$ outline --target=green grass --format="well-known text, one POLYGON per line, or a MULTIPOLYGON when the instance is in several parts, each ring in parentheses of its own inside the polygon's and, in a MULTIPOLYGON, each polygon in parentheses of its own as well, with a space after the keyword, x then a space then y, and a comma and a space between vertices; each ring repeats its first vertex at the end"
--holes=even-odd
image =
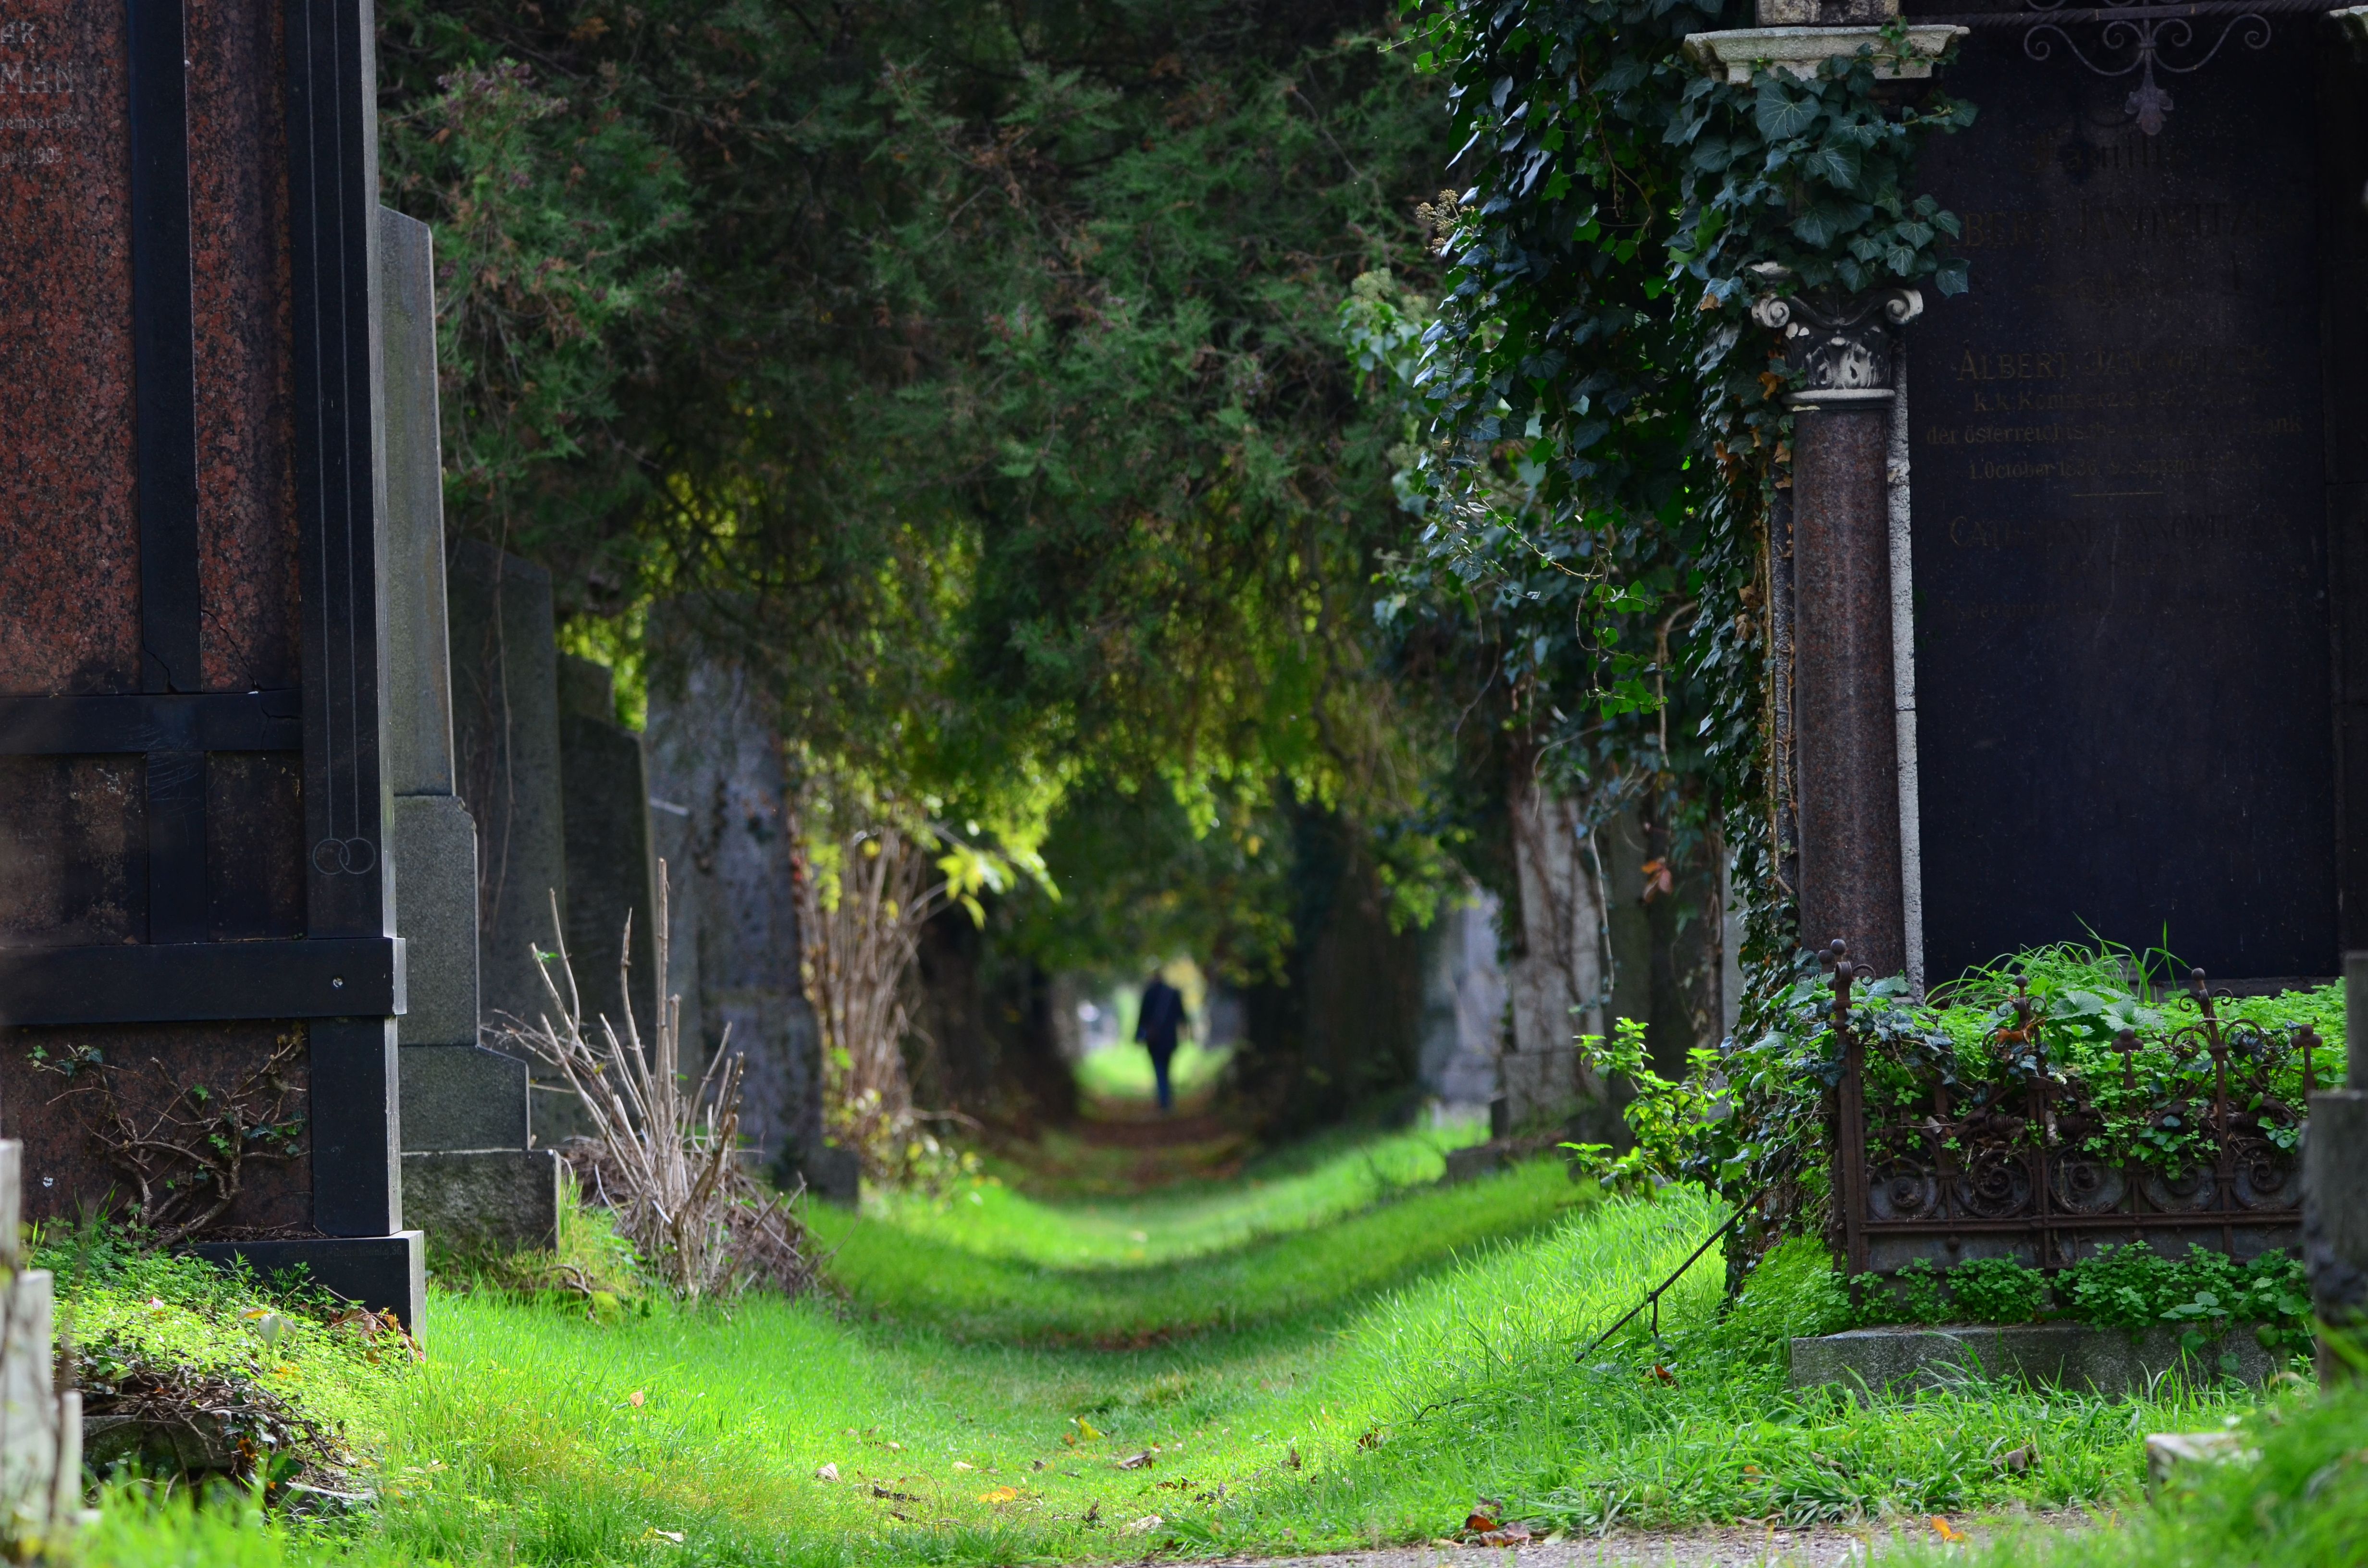
MULTIPOLYGON (((1230 1181, 1181 1182, 1151 1194, 1084 1204, 1055 1204, 1022 1194, 1003 1181, 979 1182, 946 1197, 892 1193, 871 1199, 867 1211, 899 1234, 898 1246, 916 1237, 987 1257, 1055 1269, 1120 1268, 1172 1263, 1238 1247, 1261 1238, 1305 1231, 1362 1210, 1395 1192, 1436 1182, 1444 1173, 1446 1153, 1486 1140, 1486 1126, 1475 1119, 1437 1128, 1383 1133, 1346 1128, 1260 1158, 1230 1181)), ((862 1230, 834 1210, 817 1210, 814 1221, 829 1243, 852 1239, 862 1230)), ((869 1251, 867 1234, 844 1263, 859 1271, 869 1251)))
MULTIPOLYGON (((1077 1064, 1075 1073, 1080 1088, 1091 1100, 1150 1103, 1156 1100, 1156 1078, 1148 1052, 1138 1044, 1121 1043, 1087 1053, 1077 1064)), ((1182 1040, 1171 1062, 1171 1085, 1178 1104, 1204 1096, 1214 1089, 1233 1054, 1230 1045, 1210 1049, 1192 1040, 1182 1040)))
POLYGON ((1658 1346, 1638 1327, 1578 1367, 1572 1352, 1692 1249, 1716 1215, 1684 1188, 1653 1201, 1600 1200, 1545 1162, 1452 1188, 1421 1188, 1338 1212, 1352 1149, 1396 1147, 1378 1134, 1266 1166, 1265 1187, 1214 1187, 1129 1206, 1170 1225, 1166 1263, 1126 1260, 1102 1209, 1000 1197, 838 1224, 844 1302, 748 1299, 731 1308, 589 1316, 488 1290, 432 1299, 426 1364, 402 1374, 368 1423, 381 1458, 380 1516, 347 1538, 120 1506, 91 1541, 93 1563, 300 1562, 961 1564, 1313 1550, 1429 1539, 1452 1530, 1481 1495, 1568 1530, 1775 1516, 1801 1518, 2131 1502, 2143 1431, 2204 1427, 2252 1408, 2248 1394, 2175 1392, 2138 1406, 1975 1385, 1904 1406, 1784 1392, 1778 1347, 1788 1334, 1818 1328, 1836 1305, 1819 1256, 1797 1245, 1763 1268, 1736 1311, 1721 1318, 1714 1252, 1668 1297, 1658 1346), (2025 1445, 2044 1460, 2020 1474, 1993 1461, 2025 1445), (1287 1212, 1308 1228, 1277 1234, 1287 1212))
MULTIPOLYGON (((2010 1535, 1971 1554, 1952 1554, 1944 1560, 1962 1568, 2216 1568, 2230 1563, 2260 1568, 2344 1568, 2368 1562, 2368 1384, 2353 1383, 2319 1394, 2294 1388, 2256 1412, 2226 1420, 2240 1433, 2246 1452, 2234 1462, 2180 1469, 2157 1499, 2115 1510, 2108 1518, 2113 1528, 2059 1537, 2042 1531, 2010 1535)), ((1921 1550, 1896 1553, 1885 1562, 1939 1567, 1943 1554, 1921 1550)), ((2186 1429, 2214 1430, 2224 1423, 2212 1420, 2186 1429)))

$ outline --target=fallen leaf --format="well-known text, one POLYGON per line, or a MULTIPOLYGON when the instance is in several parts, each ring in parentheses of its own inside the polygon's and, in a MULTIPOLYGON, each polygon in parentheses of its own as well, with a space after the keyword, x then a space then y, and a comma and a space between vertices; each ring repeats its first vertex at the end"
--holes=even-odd
POLYGON ((1932 1528, 1945 1541, 1956 1541, 1968 1539, 1964 1533, 1954 1528, 1945 1517, 1939 1516, 1931 1516, 1930 1521, 1932 1528))
POLYGON ((2029 1444, 2010 1450, 1993 1461, 1996 1466, 2011 1473, 2021 1473, 2030 1469, 2037 1461, 2036 1449, 2029 1444))
POLYGON ((1300 1469, 1304 1463, 1295 1447, 1288 1450, 1285 1461, 1287 1467, 1295 1470, 1300 1469))
POLYGON ((1088 1526, 1098 1525, 1099 1521, 1099 1501, 1091 1502, 1081 1522, 1088 1526))
POLYGON ((1498 1522, 1492 1513, 1476 1510, 1467 1516, 1463 1527, 1465 1532, 1474 1534, 1494 1530, 1498 1528, 1498 1522))
POLYGON ((1007 1485, 998 1487, 979 1494, 978 1500, 984 1503, 997 1505, 1013 1501, 1019 1498, 1020 1494, 1017 1488, 1007 1485))
POLYGON ((1042 1459, 1037 1459, 1031 1461, 1031 1471, 1042 1471, 1050 1468, 1050 1462, 1042 1459))
POLYGON ((1154 1451, 1146 1449, 1114 1461, 1113 1467, 1125 1471, 1146 1467, 1155 1462, 1154 1451))
POLYGON ((957 1471, 969 1471, 976 1468, 965 1461, 956 1460, 951 1467, 957 1471))
POLYGON ((817 1480, 828 1483, 837 1483, 841 1479, 839 1471, 835 1462, 825 1462, 815 1471, 815 1476, 817 1480))
POLYGON ((1071 1418, 1078 1430, 1078 1436, 1087 1441, 1098 1440, 1105 1435, 1081 1416, 1071 1418))
POLYGON ((655 1540, 662 1540, 677 1545, 684 1544, 686 1537, 684 1532, 661 1529, 651 1526, 644 1539, 655 1540))
POLYGON ((646 1399, 643 1391, 634 1390, 628 1396, 628 1403, 632 1406, 637 1408, 643 1407, 646 1399))
POLYGON ((1473 1538, 1475 1543, 1487 1546, 1516 1546, 1526 1543, 1534 1538, 1526 1523, 1515 1521, 1497 1529, 1482 1532, 1473 1538))
POLYGON ((1369 1429, 1358 1438, 1356 1446, 1359 1449, 1365 1450, 1375 1449, 1382 1446, 1383 1440, 1377 1432, 1369 1429))
POLYGON ((1165 1522, 1161 1516, 1155 1514, 1149 1514, 1133 1521, 1122 1528, 1128 1533, 1144 1533, 1161 1527, 1165 1522))

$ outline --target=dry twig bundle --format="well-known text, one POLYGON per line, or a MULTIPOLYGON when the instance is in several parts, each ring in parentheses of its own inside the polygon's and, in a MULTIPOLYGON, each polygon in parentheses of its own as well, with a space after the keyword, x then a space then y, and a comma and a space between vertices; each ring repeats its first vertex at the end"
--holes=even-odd
MULTIPOLYGON (((780 1195, 764 1192, 741 1166, 737 1140, 744 1058, 729 1051, 728 1032, 693 1089, 684 1090, 678 996, 664 997, 649 1044, 640 1036, 630 1001, 630 915, 621 951, 620 994, 624 997, 622 1032, 603 1015, 587 1029, 553 894, 554 952, 536 955, 554 1012, 506 1034, 559 1070, 577 1096, 593 1125, 587 1167, 598 1196, 614 1210, 620 1231, 679 1300, 734 1290, 750 1282, 747 1265, 774 1283, 803 1283, 801 1270, 787 1266, 779 1252, 797 1257, 797 1226, 780 1195), (753 1255, 736 1241, 763 1243, 753 1255)), ((668 970, 670 926, 666 866, 660 861, 654 961, 661 980, 668 970)))
POLYGON ((858 1151, 870 1176, 892 1180, 904 1169, 904 1150, 916 1119, 902 1043, 912 1031, 908 989, 924 925, 949 902, 947 881, 936 876, 925 847, 893 827, 865 827, 841 846, 835 899, 828 897, 815 876, 803 874, 797 881, 803 975, 823 1034, 827 1100, 833 1131, 858 1151))

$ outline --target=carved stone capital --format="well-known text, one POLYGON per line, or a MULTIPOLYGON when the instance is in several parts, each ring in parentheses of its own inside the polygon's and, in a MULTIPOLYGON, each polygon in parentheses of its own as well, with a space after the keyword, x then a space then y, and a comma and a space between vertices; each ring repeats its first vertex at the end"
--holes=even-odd
MULTIPOLYGON (((1772 290, 1761 296, 1751 308, 1755 321, 1782 335, 1788 363, 1801 377, 1795 398, 1803 402, 1873 400, 1890 396, 1892 381, 1891 334, 1921 315, 1924 302, 1918 289, 1902 287, 1848 296, 1826 294, 1789 295, 1772 290)), ((1784 278, 1781 268, 1762 268, 1763 278, 1780 287, 1784 278)))

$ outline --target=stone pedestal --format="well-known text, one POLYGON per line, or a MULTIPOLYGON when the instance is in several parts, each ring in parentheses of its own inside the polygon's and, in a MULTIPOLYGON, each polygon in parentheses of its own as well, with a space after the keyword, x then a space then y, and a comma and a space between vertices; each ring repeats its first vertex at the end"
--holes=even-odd
MULTIPOLYGON (((2304 1145, 2304 1250, 2317 1313, 2323 1325, 2354 1336, 2354 1347, 2368 1352, 2368 950, 2345 954, 2346 1033, 2349 1076, 2345 1088, 2312 1096, 2304 1145)), ((2322 1381, 2352 1374, 2351 1360, 2322 1341, 2318 1359, 2322 1381)))
POLYGON ((404 1219, 446 1244, 548 1247, 555 1241, 561 1172, 556 1153, 531 1148, 527 1064, 479 1046, 479 887, 476 824, 458 793, 443 532, 431 244, 426 225, 390 211, 381 213, 389 549, 389 756, 397 927, 407 942, 409 1006, 398 1032, 404 1219))
POLYGON ((1843 938, 1862 972, 1880 978, 1906 969, 1893 619, 1891 515, 1887 466, 1891 420, 1892 332, 1921 312, 1920 294, 1903 289, 1842 300, 1813 300, 1770 293, 1754 307, 1755 319, 1780 333, 1798 379, 1793 469, 1793 705, 1798 778, 1801 937, 1812 949, 1843 938))

